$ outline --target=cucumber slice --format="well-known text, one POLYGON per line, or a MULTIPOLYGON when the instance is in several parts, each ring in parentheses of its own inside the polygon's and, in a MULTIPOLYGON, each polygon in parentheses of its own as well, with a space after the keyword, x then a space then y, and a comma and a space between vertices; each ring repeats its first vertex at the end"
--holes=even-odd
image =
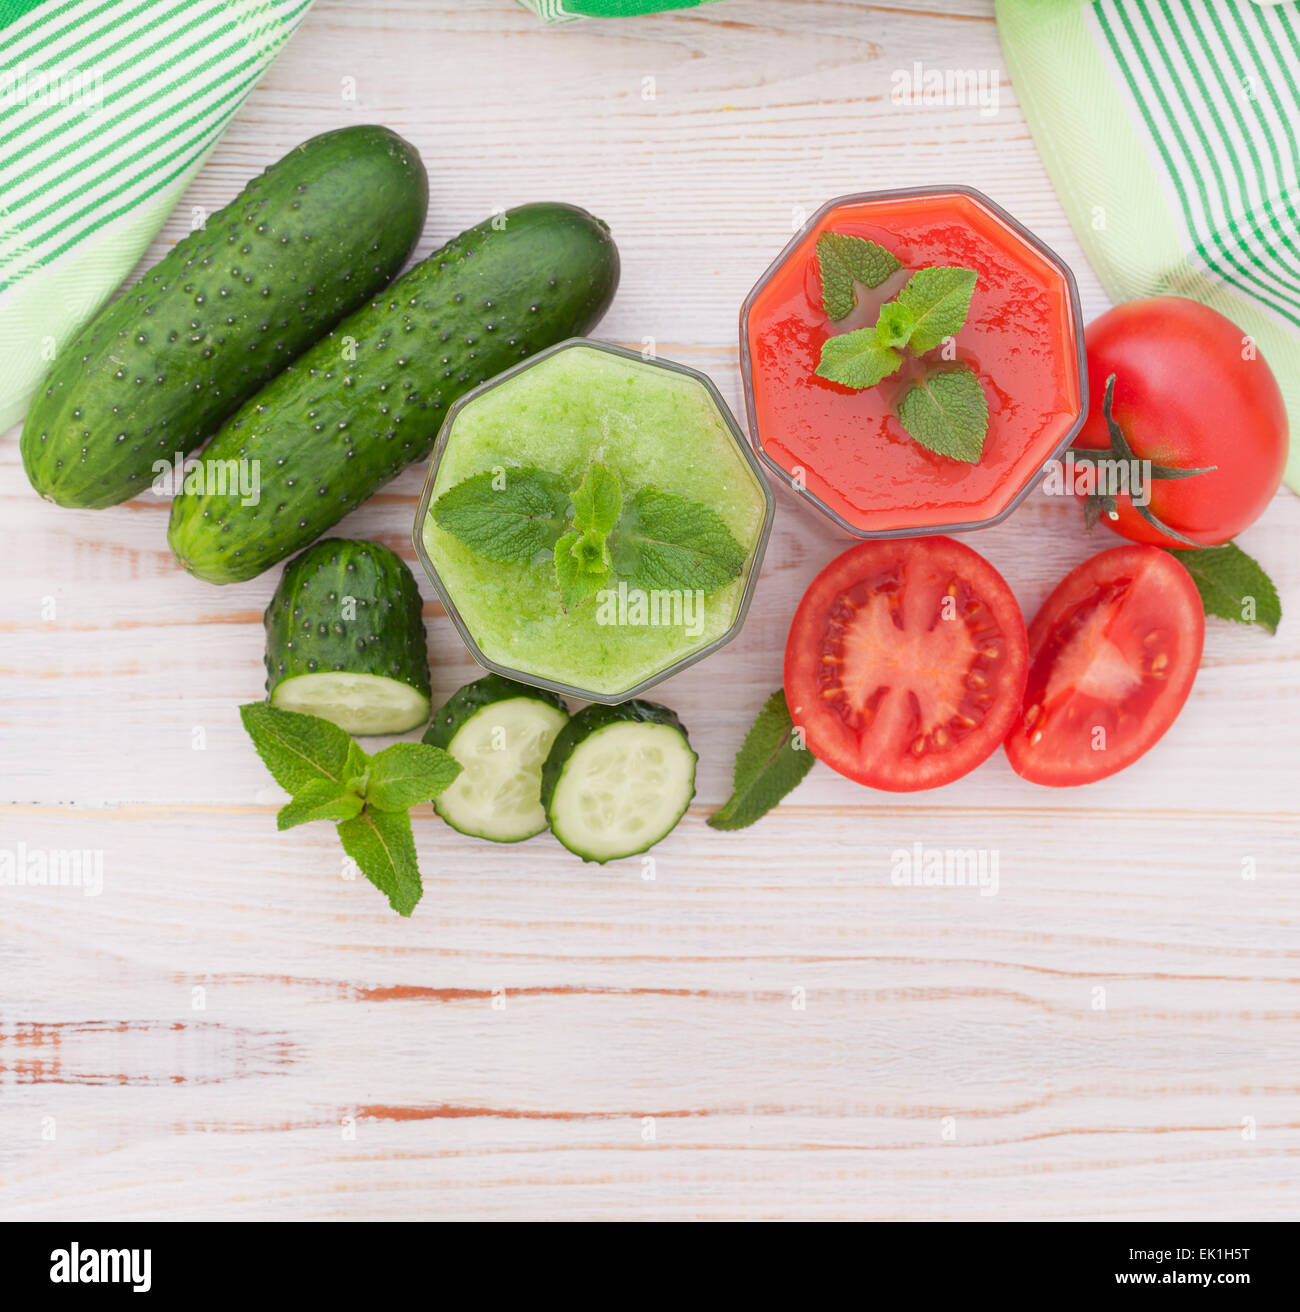
POLYGON ((436 714, 422 741, 446 750, 464 767, 456 780, 433 801, 438 814, 459 832, 497 842, 518 842, 540 833, 548 826, 540 795, 542 766, 557 735, 570 720, 564 701, 556 695, 491 674, 461 688, 436 714))
POLYGON ((269 703, 281 709, 319 716, 331 721, 351 734, 374 735, 404 733, 424 722, 429 713, 430 700, 408 684, 384 676, 328 671, 291 678, 277 684, 269 703))
POLYGON ((275 707, 321 716, 354 735, 402 734, 426 722, 430 708, 430 682, 421 596, 411 571, 389 548, 375 542, 326 538, 288 563, 265 615, 268 701, 275 707))
POLYGON ((542 797, 553 832, 562 844, 587 861, 602 863, 643 852, 665 837, 680 821, 694 795, 696 756, 678 717, 666 707, 636 699, 614 706, 593 705, 573 717, 557 737, 543 768, 542 797))

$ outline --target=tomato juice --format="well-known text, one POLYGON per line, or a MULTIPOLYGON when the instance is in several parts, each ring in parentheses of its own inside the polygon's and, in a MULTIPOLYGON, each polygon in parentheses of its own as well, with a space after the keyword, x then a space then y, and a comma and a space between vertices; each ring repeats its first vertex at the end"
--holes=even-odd
POLYGON ((1037 474, 1069 444, 1087 416, 1086 367, 1078 292, 1067 266, 994 204, 973 190, 950 187, 845 197, 827 204, 794 239, 747 298, 741 317, 741 351, 751 435, 760 458, 856 537, 897 536, 980 527, 1000 519, 1029 491, 1037 474), (865 390, 855 390, 816 375, 822 345, 831 335, 873 325, 880 306, 898 294, 913 272, 936 264, 965 267, 978 275, 966 322, 948 344, 921 357, 908 357, 898 373, 865 390), (972 464, 930 451, 908 436, 894 412, 900 397, 924 371, 952 359, 975 370, 988 402, 989 424, 981 458, 972 464), (858 303, 849 317, 832 323, 823 307, 816 243, 824 231, 862 237, 887 248, 904 266, 877 289, 857 288, 858 303))

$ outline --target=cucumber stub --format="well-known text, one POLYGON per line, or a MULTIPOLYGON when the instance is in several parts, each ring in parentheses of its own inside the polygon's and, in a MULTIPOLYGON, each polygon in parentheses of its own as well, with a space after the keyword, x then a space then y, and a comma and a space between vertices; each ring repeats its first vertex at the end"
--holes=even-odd
POLYGON ((324 539, 289 562, 265 614, 268 702, 278 708, 323 717, 352 734, 369 735, 404 733, 427 721, 430 708, 430 681, 421 594, 410 570, 396 554, 381 544, 361 540, 324 539))
POLYGON ((587 861, 602 863, 643 852, 664 838, 679 823, 693 797, 697 757, 677 715, 664 706, 635 699, 614 706, 592 705, 573 717, 556 738, 542 772, 542 796, 553 833, 563 845, 587 861))
POLYGON ((555 738, 569 721, 567 706, 559 696, 491 673, 459 689, 435 715, 422 741, 444 749, 463 766, 455 781, 433 801, 437 813, 459 832, 497 842, 519 842, 542 832, 549 824, 541 799, 541 772, 555 738))

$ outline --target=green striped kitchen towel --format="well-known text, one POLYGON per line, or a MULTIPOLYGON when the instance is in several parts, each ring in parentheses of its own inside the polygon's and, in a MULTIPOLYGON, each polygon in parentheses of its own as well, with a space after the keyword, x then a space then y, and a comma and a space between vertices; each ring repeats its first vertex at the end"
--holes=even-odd
MULTIPOLYGON (((996 0, 997 17, 1007 66, 1037 145, 1090 261, 1112 299, 1126 300, 1164 292, 1194 298, 1224 313, 1253 337, 1278 376, 1297 439, 1300 433, 1300 7, 1294 0, 996 0)), ((1293 440, 1286 481, 1300 491, 1300 440, 1293 440)))
POLYGON ((630 17, 692 7, 717 1, 715 0, 517 0, 547 22, 564 22, 585 17, 630 17))
POLYGON ((249 91, 301 21, 312 0, 0 0, 0 429, 19 420, 56 351, 111 295, 131 271, 249 91))

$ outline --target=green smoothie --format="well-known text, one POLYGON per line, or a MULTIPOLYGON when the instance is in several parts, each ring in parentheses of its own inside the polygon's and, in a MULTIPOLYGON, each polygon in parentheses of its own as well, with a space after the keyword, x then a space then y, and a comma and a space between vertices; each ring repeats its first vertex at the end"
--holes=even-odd
POLYGON ((771 516, 771 494, 751 464, 741 439, 700 377, 598 344, 578 343, 564 346, 468 399, 452 419, 437 465, 421 536, 438 581, 485 659, 516 673, 608 699, 631 691, 727 635, 739 618, 752 573, 757 570, 771 516), (565 488, 577 488, 594 462, 616 477, 626 506, 641 492, 671 494, 715 511, 745 556, 739 575, 715 590, 642 588, 613 576, 601 590, 566 610, 557 587, 554 554, 544 550, 526 564, 487 558, 435 522, 432 503, 466 479, 493 471, 535 466, 559 476, 565 488))

